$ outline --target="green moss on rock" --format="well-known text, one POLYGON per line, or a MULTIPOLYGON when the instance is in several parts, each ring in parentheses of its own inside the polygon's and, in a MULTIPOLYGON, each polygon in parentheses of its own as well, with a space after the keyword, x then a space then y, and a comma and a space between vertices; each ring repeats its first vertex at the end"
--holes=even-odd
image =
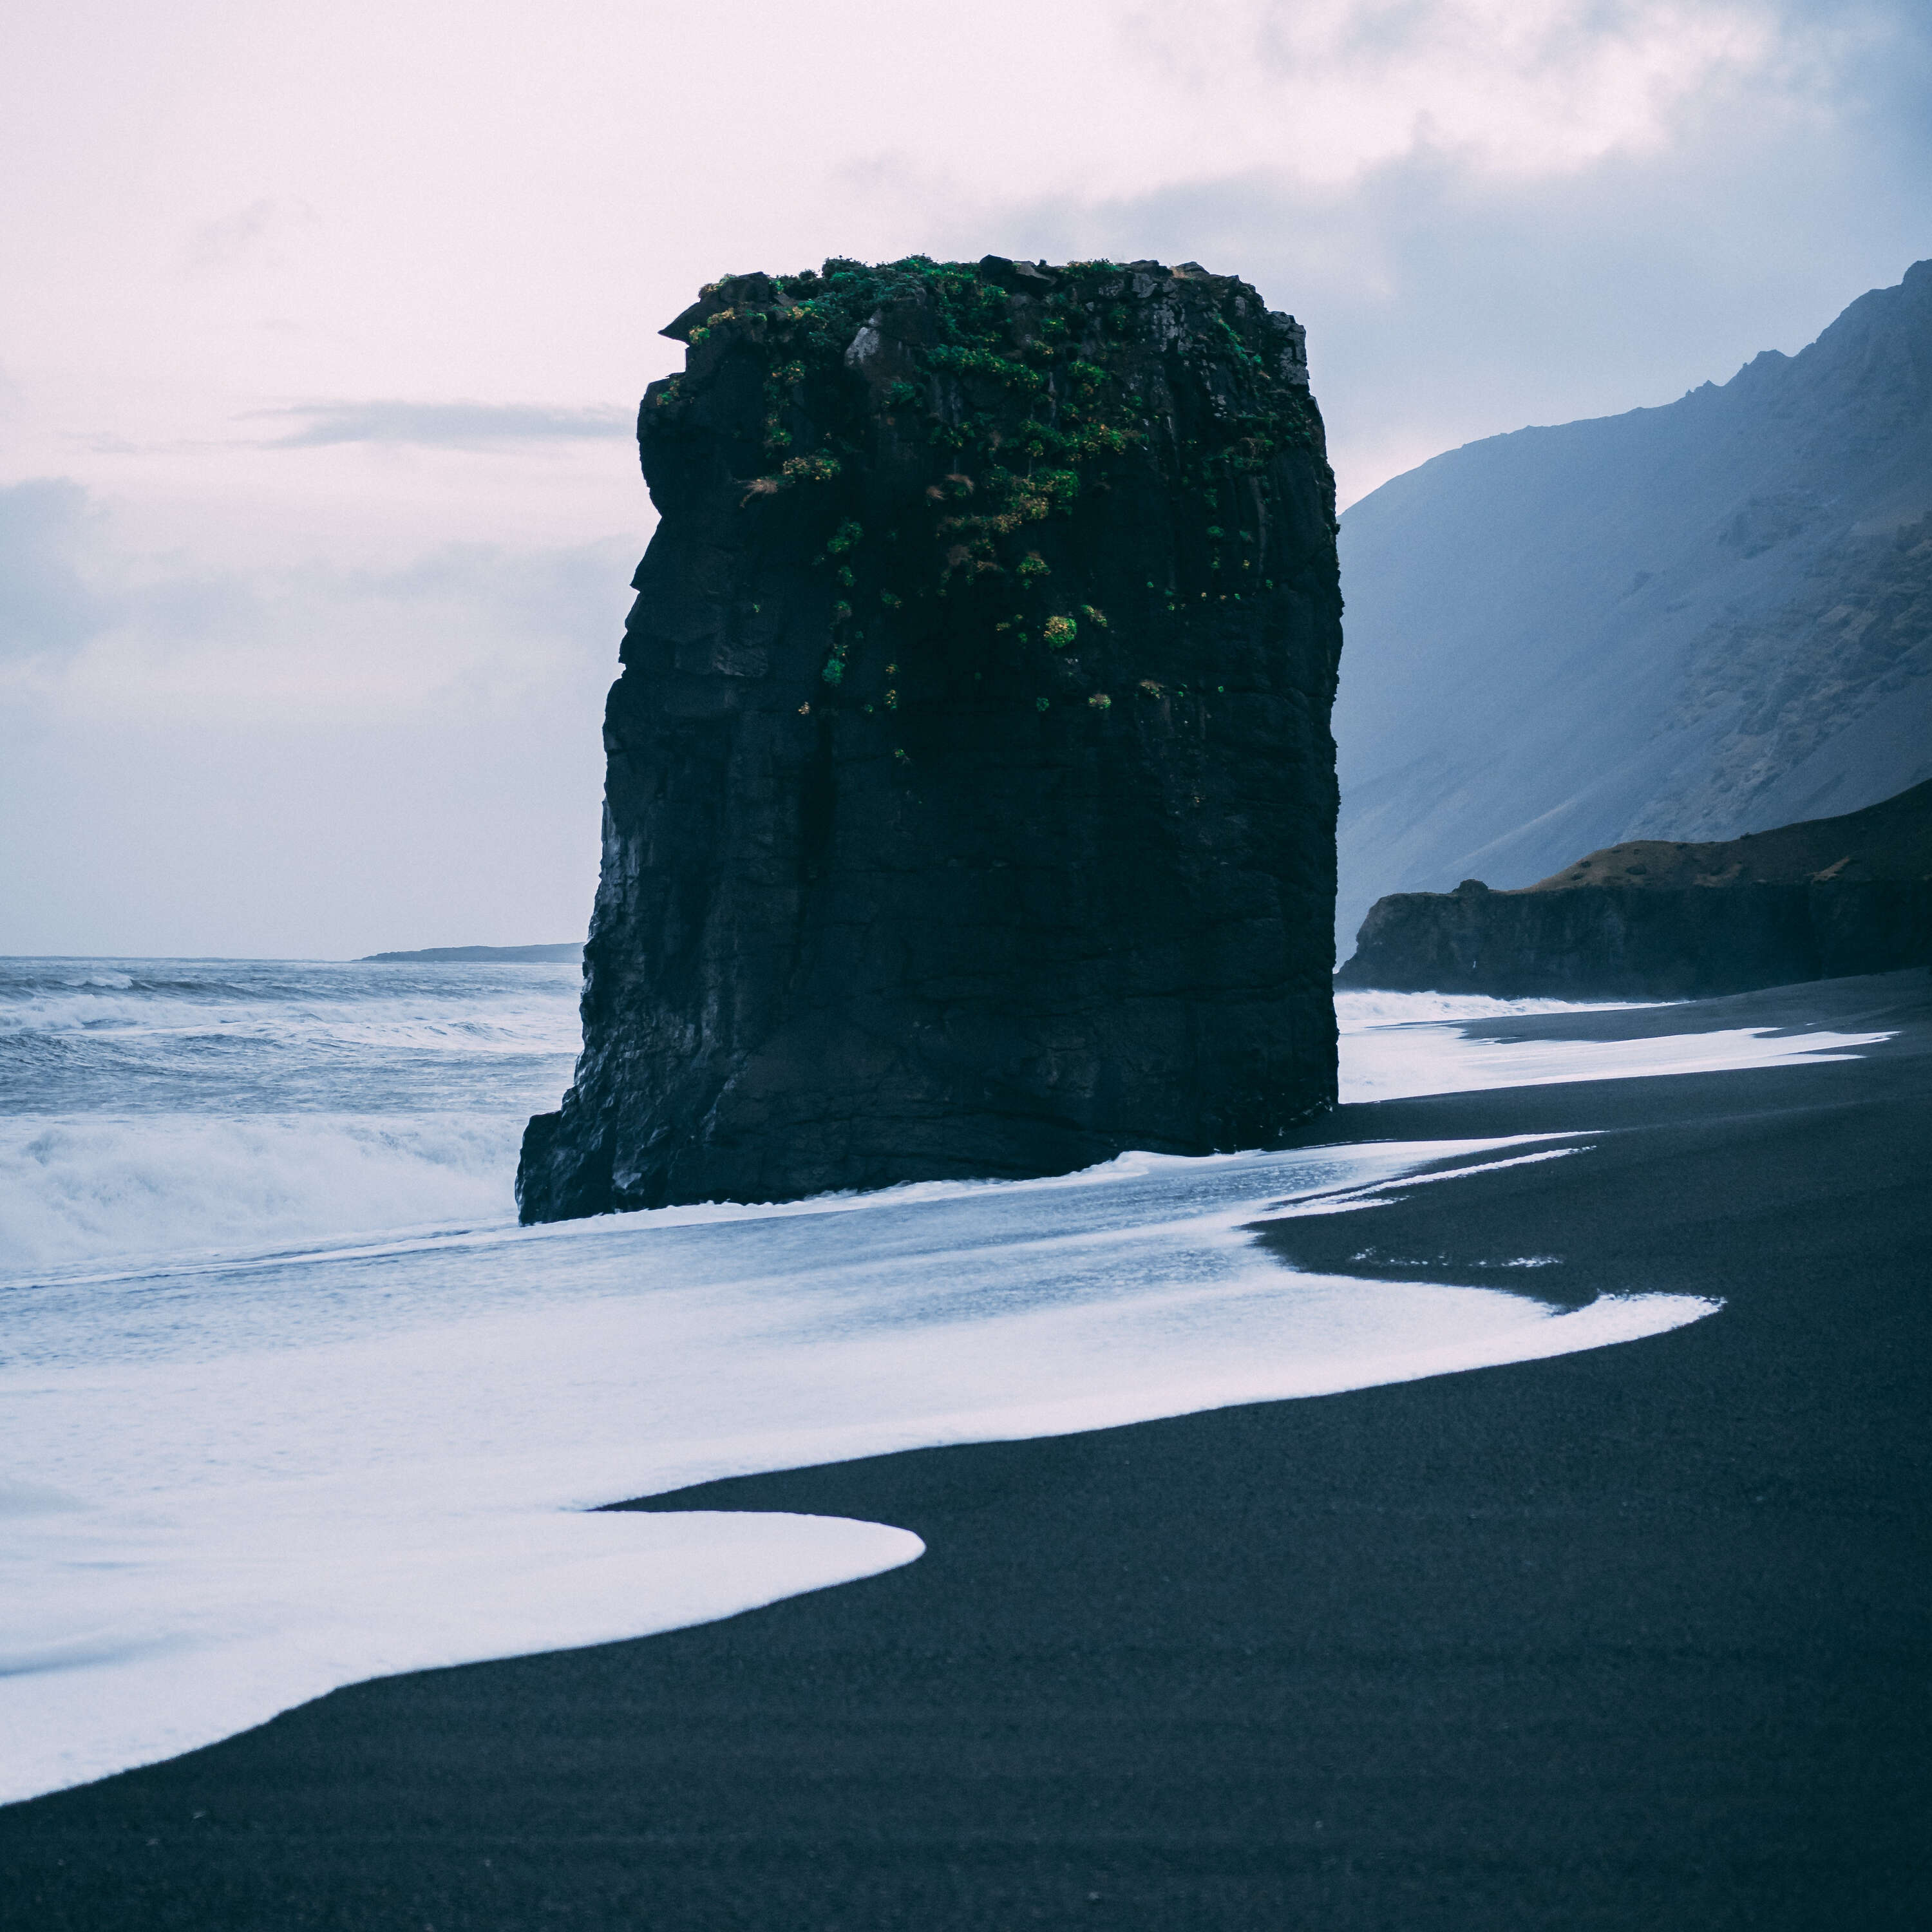
POLYGON ((1120 617, 1127 676, 1164 659, 1168 631, 1198 619, 1186 606, 1275 593, 1231 548, 1264 548, 1271 509, 1280 514, 1269 465, 1285 452, 1322 455, 1322 425, 1308 392, 1301 330, 1236 278, 1146 262, 1081 262, 1055 269, 989 257, 971 264, 915 256, 877 266, 835 258, 816 272, 725 276, 663 332, 691 350, 686 374, 652 386, 640 418, 647 474, 656 450, 672 464, 681 439, 716 434, 718 394, 757 387, 758 441, 739 483, 745 516, 784 525, 781 542, 804 543, 826 585, 832 644, 824 680, 853 707, 879 701, 886 658, 902 657, 932 694, 968 675, 1024 670, 1020 656, 1066 649, 1081 620, 1107 625, 1090 604, 1080 554, 1124 464, 1154 461, 1184 516, 1173 544, 1177 570, 1120 617), (1201 385, 1168 379, 1174 362, 1207 376, 1208 409, 1177 410, 1201 385))

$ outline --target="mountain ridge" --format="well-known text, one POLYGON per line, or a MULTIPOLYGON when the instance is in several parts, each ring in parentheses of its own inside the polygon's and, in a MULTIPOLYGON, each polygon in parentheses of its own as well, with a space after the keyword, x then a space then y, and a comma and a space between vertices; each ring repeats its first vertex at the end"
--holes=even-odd
POLYGON ((1707 382, 1670 404, 1488 439, 1436 457, 1355 504, 1341 520, 1348 635, 1335 719, 1342 781, 1340 931, 1347 934, 1374 898, 1479 873, 1515 886, 1551 873, 1577 854, 1640 836, 1718 839, 1876 801, 1932 775, 1932 262, 1917 262, 1896 286, 1863 295, 1797 356, 1763 351, 1723 386, 1707 382))

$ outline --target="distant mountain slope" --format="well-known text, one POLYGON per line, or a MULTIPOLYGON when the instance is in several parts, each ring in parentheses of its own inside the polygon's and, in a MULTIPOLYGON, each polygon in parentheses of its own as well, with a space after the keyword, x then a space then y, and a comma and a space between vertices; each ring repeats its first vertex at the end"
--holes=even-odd
POLYGON ((1363 499, 1341 521, 1347 638, 1335 720, 1342 784, 1340 928, 1346 943, 1372 901, 1393 891, 1443 889, 1471 874, 1505 886, 1529 884, 1584 852, 1637 837, 1714 840, 1876 802, 1932 775, 1932 262, 1918 262, 1898 286, 1864 295, 1799 356, 1762 353, 1722 388, 1708 383, 1669 406, 1492 438, 1440 456, 1363 499))

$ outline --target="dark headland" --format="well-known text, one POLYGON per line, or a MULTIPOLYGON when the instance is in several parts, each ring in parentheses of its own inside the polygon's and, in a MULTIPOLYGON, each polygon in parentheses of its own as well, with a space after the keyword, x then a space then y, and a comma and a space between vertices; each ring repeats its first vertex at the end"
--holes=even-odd
POLYGON ((1501 892, 1471 879, 1451 892, 1394 894, 1377 901, 1363 922, 1355 952, 1336 976, 1338 986, 1575 998, 1696 997, 1932 964, 1932 780, 1863 811, 1708 843, 1640 839, 1594 852, 1530 887, 1501 892))
POLYGON ((581 941, 557 944, 510 946, 466 946, 383 952, 362 957, 354 963, 499 964, 578 963, 584 950, 581 941))
POLYGON ((1932 1918, 1932 1544, 1925 1502, 1932 1480, 1932 986, 1918 973, 1800 987, 1670 1009, 1511 1020, 1513 1032, 1569 1038, 1754 1024, 1895 1034, 1842 1063, 1417 1099, 1337 1109, 1310 1140, 1564 1134, 1588 1151, 1558 1161, 1391 1191, 1389 1207, 1277 1225, 1269 1244, 1295 1264, 1496 1287, 1502 1258, 1550 1255, 1534 1284, 1564 1300, 1658 1289, 1724 1298, 1722 1312, 1666 1336, 1550 1360, 1043 1441, 934 1450, 712 1485, 638 1506, 836 1514, 906 1526, 928 1549, 904 1570, 642 1642, 381 1681, 339 1692, 208 1750, 0 1812, 0 1897, 22 1932, 512 1932, 554 1925, 596 1932, 1004 1932, 1027 1925, 1157 1932, 1916 1932, 1932 1918))
POLYGON ((1135 1147, 1200 1154, 1272 1141, 1333 1098, 1334 748, 1328 724, 1341 643, 1333 488, 1299 326, 1241 281, 1183 263, 1034 265, 989 256, 977 263, 829 262, 823 272, 720 281, 664 332, 688 345, 686 370, 647 392, 638 422, 642 466, 662 519, 642 565, 604 728, 608 759, 602 876, 586 953, 584 1053, 560 1110, 530 1122, 518 1186, 526 1221, 712 1198, 764 1200, 932 1178, 1063 1172, 1135 1147))

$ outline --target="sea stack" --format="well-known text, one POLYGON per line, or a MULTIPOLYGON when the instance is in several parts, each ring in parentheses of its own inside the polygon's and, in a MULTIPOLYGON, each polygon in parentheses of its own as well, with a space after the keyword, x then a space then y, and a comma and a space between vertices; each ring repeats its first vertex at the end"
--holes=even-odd
POLYGON ((721 280, 663 332, 688 345, 684 373, 650 386, 638 419, 643 469, 661 520, 642 565, 604 724, 608 773, 600 884, 584 958, 584 1051, 561 1109, 529 1124, 517 1185, 525 1222, 712 1199, 765 1201, 925 1179, 1064 1172, 1135 1148, 1192 1154, 1264 1144, 1335 1096, 1331 944, 1336 790, 1329 722, 1342 638, 1332 484, 1299 326, 1239 280, 1186 264, 940 263, 918 258, 721 280))

